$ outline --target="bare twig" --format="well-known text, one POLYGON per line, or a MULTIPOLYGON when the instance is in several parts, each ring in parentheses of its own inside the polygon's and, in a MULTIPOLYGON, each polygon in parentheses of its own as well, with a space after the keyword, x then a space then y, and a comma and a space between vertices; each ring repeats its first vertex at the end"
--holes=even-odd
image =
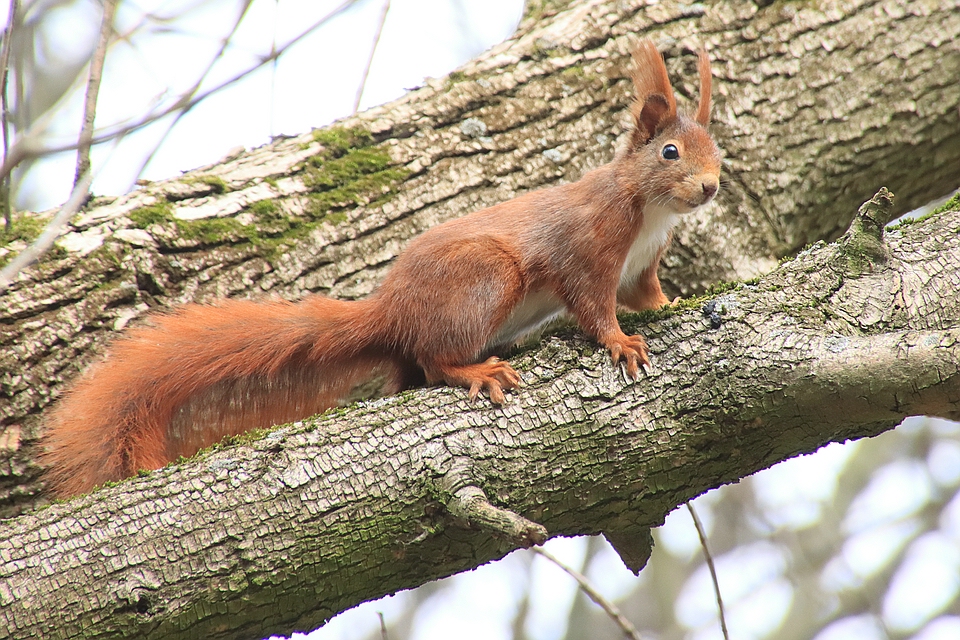
POLYGON ((0 292, 4 291, 10 285, 21 270, 33 262, 49 249, 60 234, 61 229, 79 209, 86 199, 92 180, 92 174, 88 171, 75 186, 71 195, 34 243, 18 255, 0 271, 0 292))
MULTIPOLYGON (((220 46, 216 54, 210 61, 195 83, 182 95, 194 95, 212 70, 215 65, 222 57, 252 4, 252 0, 243 0, 242 8, 229 32, 221 41, 220 46)), ((136 174, 138 179, 146 167, 169 136, 172 131, 184 116, 193 108, 194 104, 178 112, 163 134, 155 143, 152 150, 143 160, 136 174)), ((275 41, 271 48, 271 56, 276 53, 275 41)), ((277 59, 274 58, 274 65, 277 59)))
POLYGON ((116 6, 116 0, 104 0, 100 32, 97 44, 90 62, 89 75, 84 105, 83 121, 78 142, 77 159, 74 182, 74 187, 78 184, 82 177, 90 171, 90 154, 97 103, 107 48, 113 31, 113 22, 116 6))
MULTIPOLYGON (((276 82, 278 66, 278 59, 274 57, 270 72, 270 92, 268 130, 271 137, 275 135, 275 117, 276 95, 276 82)), ((277 29, 279 21, 279 4, 280 0, 274 0, 275 5, 273 17, 274 16, 271 43, 271 54, 275 52, 277 47, 277 29)))
POLYGON ((385 0, 381 12, 376 32, 375 33, 371 49, 361 80, 356 96, 353 108, 353 115, 358 112, 361 101, 365 88, 368 76, 381 35, 390 6, 390 0, 385 0))
MULTIPOLYGON (((12 37, 15 25, 20 13, 19 0, 10 0, 8 22, 4 30, 2 46, 0 50, 0 127, 2 131, 3 157, 7 158, 9 154, 9 115, 10 111, 8 95, 9 65, 12 37)), ((12 195, 11 191, 12 183, 9 174, 5 174, 0 181, 0 188, 2 192, 5 228, 9 231, 12 227, 12 195)))
POLYGON ((531 547, 530 550, 541 555, 563 570, 577 581, 582 591, 594 602, 602 608, 621 629, 626 637, 636 640, 642 640, 640 634, 634 626, 620 611, 617 607, 600 593, 584 575, 560 561, 554 556, 541 547, 531 547))
POLYGON ((381 636, 381 640, 388 640, 388 635, 384 617, 383 613, 378 611, 377 613, 379 620, 380 624, 381 636))
POLYGON ((706 539, 706 535, 701 522, 691 502, 688 502, 686 505, 696 528, 701 543, 708 568, 712 578, 717 603, 722 634, 725 640, 729 640, 728 632, 725 620, 725 613, 716 571, 713 559, 708 547, 706 539))
MULTIPOLYGON (((184 93, 172 104, 148 115, 131 124, 118 125, 93 136, 89 144, 95 145, 118 138, 139 130, 171 114, 181 111, 188 111, 210 96, 234 84, 265 65, 269 64, 293 46, 322 26, 345 11, 360 0, 346 0, 303 32, 270 54, 263 57, 255 64, 213 87, 201 93, 193 94, 189 91, 184 93)), ((15 143, 9 155, 0 166, 0 177, 8 175, 21 161, 55 153, 76 150, 79 144, 73 143, 47 147, 40 147, 32 139, 23 144, 15 143)))

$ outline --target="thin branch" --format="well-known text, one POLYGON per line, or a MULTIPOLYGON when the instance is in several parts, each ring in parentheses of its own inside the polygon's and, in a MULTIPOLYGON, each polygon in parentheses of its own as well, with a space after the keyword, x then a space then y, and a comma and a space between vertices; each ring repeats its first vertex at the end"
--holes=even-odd
POLYGON ((719 614, 719 618, 722 634, 725 640, 729 640, 728 632, 725 619, 725 613, 716 571, 713 559, 708 547, 705 532, 701 522, 691 502, 688 502, 686 505, 695 525, 704 553, 705 559, 712 578, 719 614))
POLYGON ((86 199, 93 177, 89 170, 75 186, 71 195, 34 243, 18 255, 0 271, 0 292, 6 290, 20 271, 27 266, 31 264, 50 248, 55 240, 59 237, 61 229, 79 209, 86 199))
MULTIPOLYGON (((174 103, 131 124, 117 126, 93 137, 90 142, 92 146, 100 144, 142 129, 167 116, 179 111, 188 111, 210 96, 236 83, 258 69, 270 63, 313 32, 357 3, 360 0, 345 0, 342 4, 312 25, 306 30, 269 55, 263 57, 254 65, 206 91, 192 97, 189 91, 181 95, 174 103)), ((0 166, 0 177, 8 175, 21 161, 55 153, 76 150, 79 144, 73 143, 39 148, 31 141, 22 140, 13 146, 10 156, 0 166)))
MULTIPOLYGON (((9 154, 9 102, 8 98, 9 64, 12 36, 14 30, 15 22, 19 17, 20 11, 19 0, 11 0, 10 4, 8 22, 3 33, 2 49, 0 49, 0 127, 2 131, 3 157, 7 158, 9 154)), ((12 183, 10 174, 5 174, 0 181, 0 189, 2 193, 5 228, 9 231, 12 227, 12 183)))
POLYGON ((368 77, 385 22, 390 6, 390 0, 385 0, 383 6, 369 56, 366 64, 356 96, 353 108, 353 115, 358 112, 368 77))
MULTIPOLYGON (((215 55, 190 89, 182 95, 194 95, 212 70, 215 65, 222 57, 252 4, 252 0, 243 0, 243 6, 229 32, 221 41, 220 47, 215 55)), ((177 113, 172 122, 167 126, 166 130, 154 145, 152 150, 143 160, 136 174, 138 179, 179 122, 195 105, 191 105, 177 113)), ((276 53, 275 41, 271 49, 271 55, 276 53)), ((273 62, 276 63, 276 57, 273 62)))
MULTIPOLYGON (((269 103, 268 126, 269 136, 273 137, 275 133, 275 117, 276 95, 276 82, 278 67, 278 59, 275 58, 271 66, 270 75, 270 98, 269 103)), ((279 20, 279 4, 280 0, 275 0, 275 5, 273 19, 273 24, 271 42, 271 53, 276 52, 277 38, 277 31, 279 20)))
POLYGON ((620 611, 617 607, 600 593, 584 575, 560 561, 554 556, 541 547, 531 547, 530 550, 541 555, 563 570, 577 581, 582 591, 594 602, 604 610, 621 629, 626 637, 636 640, 643 640, 635 627, 620 611))
MULTIPOLYGON (((107 133, 103 133, 92 140, 93 144, 98 144, 143 128, 164 117, 180 110, 188 111, 208 97, 238 82, 253 72, 277 59, 293 46, 361 0, 346 0, 340 5, 300 34, 269 54, 263 57, 256 63, 243 71, 202 93, 195 95, 198 85, 183 93, 175 103, 153 114, 147 116, 136 123, 119 127, 107 133)), ((46 153, 53 153, 72 150, 76 145, 64 145, 47 149, 46 153)))
POLYGON ((91 59, 89 75, 84 105, 83 121, 78 141, 77 160, 74 182, 74 187, 90 171, 90 154, 97 103, 107 49, 113 30, 113 23, 116 6, 116 0, 104 0, 100 32, 97 44, 91 59))
POLYGON ((378 611, 377 615, 379 619, 381 635, 381 640, 388 640, 388 634, 383 613, 378 611))

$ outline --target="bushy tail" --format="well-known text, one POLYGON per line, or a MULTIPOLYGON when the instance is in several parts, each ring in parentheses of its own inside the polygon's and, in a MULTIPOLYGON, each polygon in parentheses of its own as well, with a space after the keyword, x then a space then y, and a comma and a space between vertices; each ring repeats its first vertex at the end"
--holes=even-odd
POLYGON ((63 398, 46 423, 43 455, 50 489, 60 497, 83 493, 102 483, 133 475, 138 469, 155 469, 230 435, 307 417, 343 402, 357 386, 379 377, 385 392, 394 392, 402 383, 403 363, 378 346, 372 332, 374 301, 346 302, 315 296, 298 303, 274 302, 224 301, 215 306, 188 305, 166 315, 154 316, 152 325, 131 330, 113 346, 105 361, 94 366, 63 398))

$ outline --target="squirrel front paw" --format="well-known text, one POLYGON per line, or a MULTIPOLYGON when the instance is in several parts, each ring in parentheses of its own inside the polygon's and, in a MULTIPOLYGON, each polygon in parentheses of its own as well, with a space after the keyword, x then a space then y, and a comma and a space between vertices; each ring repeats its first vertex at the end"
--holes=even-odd
POLYGON ((650 366, 648 355, 647 346, 643 338, 638 335, 628 336, 622 333, 618 336, 607 341, 606 345, 610 352, 614 364, 619 363, 621 359, 625 361, 627 374, 634 380, 638 379, 640 365, 650 366))

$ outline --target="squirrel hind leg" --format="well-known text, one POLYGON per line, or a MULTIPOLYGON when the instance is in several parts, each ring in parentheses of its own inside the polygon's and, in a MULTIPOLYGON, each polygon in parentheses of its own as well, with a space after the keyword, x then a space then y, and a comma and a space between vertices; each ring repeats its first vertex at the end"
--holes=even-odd
POLYGON ((484 389, 496 404, 504 402, 503 390, 517 387, 520 378, 509 365, 493 358, 478 363, 479 358, 489 355, 489 345, 526 294, 526 286, 516 249, 499 237, 477 233, 466 237, 429 246, 430 251, 416 247, 403 256, 383 284, 375 299, 381 310, 373 316, 385 320, 384 341, 421 367, 428 383, 444 382, 469 389, 472 400, 484 389))
POLYGON ((433 381, 443 381, 452 386, 459 386, 469 389, 470 400, 475 401, 481 390, 486 391, 494 404, 501 405, 505 403, 505 397, 503 391, 517 388, 521 382, 519 374, 507 363, 494 356, 481 363, 462 365, 435 365, 426 371, 427 379, 433 381))

